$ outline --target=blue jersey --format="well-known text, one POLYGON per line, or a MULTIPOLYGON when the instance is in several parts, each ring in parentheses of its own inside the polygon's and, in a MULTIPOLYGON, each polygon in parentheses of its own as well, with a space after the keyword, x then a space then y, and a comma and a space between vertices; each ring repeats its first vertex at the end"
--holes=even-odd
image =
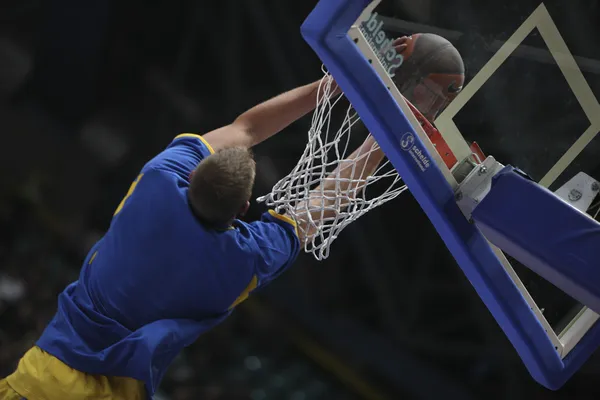
POLYGON ((161 153, 146 164, 117 209, 107 232, 86 257, 78 281, 71 284, 60 294, 57 313, 36 344, 74 369, 93 374, 130 377, 144 382, 149 395, 154 393, 168 366, 181 350, 195 341, 199 335, 223 321, 251 291, 266 284, 286 269, 296 259, 300 246, 293 221, 271 211, 263 215, 260 221, 248 223, 236 220, 231 229, 220 231, 207 228, 192 214, 187 197, 190 174, 202 159, 213 151, 199 135, 185 134, 179 136, 161 153))

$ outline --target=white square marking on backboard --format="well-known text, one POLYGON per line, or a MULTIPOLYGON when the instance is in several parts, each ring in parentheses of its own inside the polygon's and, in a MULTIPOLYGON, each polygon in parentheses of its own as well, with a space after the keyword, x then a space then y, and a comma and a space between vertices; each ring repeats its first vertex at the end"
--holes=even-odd
POLYGON ((463 90, 441 114, 435 121, 436 126, 458 159, 462 160, 470 155, 470 150, 454 121, 454 117, 491 77, 533 30, 537 28, 540 34, 591 124, 575 142, 561 157, 539 182, 543 186, 548 187, 553 183, 600 131, 600 104, 592 91, 543 2, 523 23, 466 86, 463 90))
MULTIPOLYGON (((600 131, 600 104, 592 91, 543 2, 523 23, 465 87, 435 121, 436 126, 456 156, 460 160, 470 156, 471 151, 454 121, 455 116, 492 76, 533 30, 537 28, 572 91, 591 124, 538 183, 548 188, 563 172, 600 131)), ((559 343, 557 349, 562 357, 566 356, 598 318, 597 314, 588 309, 583 309, 579 316, 572 320, 570 326, 560 333, 560 340, 553 332, 537 306, 533 307, 553 343, 559 343)), ((529 302, 535 303, 512 268, 502 251, 490 244, 529 302)))

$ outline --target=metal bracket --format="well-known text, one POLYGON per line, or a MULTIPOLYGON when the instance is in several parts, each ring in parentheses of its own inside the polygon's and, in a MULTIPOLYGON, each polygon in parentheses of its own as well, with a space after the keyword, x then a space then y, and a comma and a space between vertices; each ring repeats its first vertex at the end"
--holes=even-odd
POLYGON ((504 166, 495 160, 492 156, 488 156, 483 163, 474 168, 461 183, 455 193, 455 197, 458 207, 469 220, 474 209, 479 203, 490 191, 493 176, 497 174, 504 166))
POLYGON ((600 193, 600 183, 593 178, 583 172, 580 172, 572 178, 557 190, 554 192, 557 196, 579 210, 585 213, 589 209, 597 195, 600 193))

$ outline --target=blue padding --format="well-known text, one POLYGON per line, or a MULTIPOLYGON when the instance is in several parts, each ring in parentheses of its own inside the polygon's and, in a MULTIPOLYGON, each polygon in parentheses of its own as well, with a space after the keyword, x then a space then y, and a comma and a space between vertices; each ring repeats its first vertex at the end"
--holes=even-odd
POLYGON ((574 298, 595 311, 600 313, 600 223, 566 203, 545 188, 515 172, 513 167, 507 166, 493 178, 491 191, 475 209, 472 216, 476 224, 490 241, 523 264, 574 298))
POLYGON ((562 360, 538 320, 512 279, 479 229, 467 221, 456 205, 453 191, 444 176, 404 115, 383 82, 346 33, 371 1, 367 0, 321 0, 302 26, 302 35, 317 54, 351 102, 365 124, 372 133, 444 241, 459 265, 481 298, 504 331, 533 377, 543 385, 551 389, 558 389, 577 370, 600 344, 600 324, 595 324, 569 354, 562 360), (416 152, 431 161, 428 167, 420 168, 415 157, 416 152), (406 147, 410 140, 402 140, 411 137, 413 145, 406 147))

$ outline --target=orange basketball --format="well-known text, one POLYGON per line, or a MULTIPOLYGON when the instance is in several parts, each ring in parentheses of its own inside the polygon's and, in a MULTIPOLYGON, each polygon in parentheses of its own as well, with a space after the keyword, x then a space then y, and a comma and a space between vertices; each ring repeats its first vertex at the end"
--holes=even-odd
POLYGON ((397 39, 394 44, 404 58, 403 62, 396 70, 393 79, 401 93, 410 101, 430 120, 434 119, 462 89, 465 78, 465 72, 463 60, 458 51, 448 40, 438 35, 423 33, 397 39))

